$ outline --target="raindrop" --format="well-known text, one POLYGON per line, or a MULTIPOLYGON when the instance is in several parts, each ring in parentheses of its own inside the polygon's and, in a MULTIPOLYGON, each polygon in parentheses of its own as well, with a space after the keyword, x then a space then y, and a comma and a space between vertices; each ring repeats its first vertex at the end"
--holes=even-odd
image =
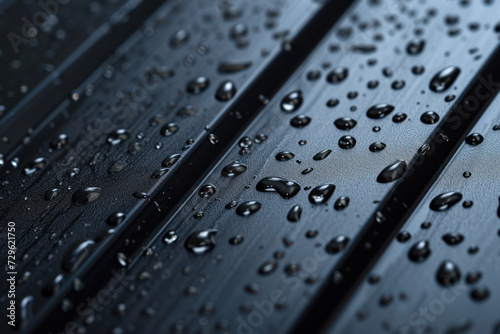
POLYGON ((347 78, 348 74, 348 69, 344 67, 338 67, 330 71, 327 75, 327 81, 330 83, 334 84, 339 83, 343 81, 347 78))
POLYGON ((410 260, 414 262, 422 262, 428 258, 430 256, 431 252, 429 245, 429 241, 423 240, 414 244, 411 248, 408 254, 410 260))
POLYGON ((223 168, 221 172, 221 175, 227 177, 232 177, 237 176, 246 171, 247 170, 247 166, 237 161, 234 161, 223 168))
POLYGON ((248 201, 239 205, 236 210, 236 213, 241 216, 249 216, 253 214, 258 211, 261 207, 260 203, 256 201, 248 201))
POLYGON ((430 89, 435 92, 443 92, 450 88, 460 73, 460 68, 455 66, 450 66, 443 69, 436 74, 432 79, 429 86, 430 89))
POLYGON ((281 102, 281 107, 282 111, 289 113, 296 111, 302 104, 303 100, 302 93, 299 89, 290 93, 283 98, 281 102))
POLYGON ((257 190, 261 192, 277 192, 282 198, 287 199, 293 197, 300 191, 301 187, 295 181, 279 177, 266 177, 259 181, 256 187, 257 190))
POLYGON ((179 159, 180 158, 180 154, 173 154, 166 158, 162 161, 162 166, 168 168, 172 167, 179 159))
POLYGON ((207 253, 211 251, 215 246, 215 241, 214 237, 218 230, 211 229, 209 230, 198 231, 191 234, 187 239, 185 243, 185 247, 191 252, 198 255, 207 253))
POLYGON ((461 274, 459 269, 457 265, 451 261, 447 260, 440 265, 440 266, 437 273, 437 280, 441 285, 446 286, 454 285, 454 284, 460 280, 461 274))
POLYGON ((333 194, 335 190, 335 185, 331 184, 324 184, 316 187, 312 189, 308 196, 309 200, 312 204, 322 204, 326 203, 333 194))
POLYGON ((322 160, 329 156, 331 154, 332 150, 326 149, 317 153, 313 158, 313 160, 318 161, 322 160))
POLYGON ((349 135, 345 136, 342 136, 339 140, 338 144, 340 148, 345 149, 350 149, 354 147, 356 143, 356 142, 355 138, 349 135))
POLYGON ((214 193, 215 195, 216 190, 215 186, 211 184, 208 184, 204 185, 199 189, 198 194, 200 197, 205 198, 212 196, 214 193))
POLYGON ((466 137, 465 142, 470 145, 475 146, 473 145, 478 145, 482 143, 484 139, 482 135, 478 133, 473 133, 466 137))
POLYGON ((307 116, 303 115, 298 115, 291 119, 290 124, 294 127, 298 128, 302 128, 306 126, 311 122, 311 118, 307 116))
POLYGON ((377 182, 382 183, 387 183, 392 182, 398 179, 403 176, 403 175, 406 170, 406 166, 407 166, 405 162, 401 160, 397 160, 383 169, 380 173, 377 178, 377 182))
POLYGON ((334 121, 334 124, 338 129, 343 130, 349 130, 355 127, 357 123, 354 119, 345 117, 343 118, 339 118, 334 121))
POLYGON ((464 237, 462 234, 456 233, 447 233, 442 236, 443 241, 444 241, 449 245, 457 245, 461 243, 464 239, 464 237))
POLYGON ((443 211, 447 210, 453 206, 457 203, 462 200, 462 194, 457 192, 447 192, 441 194, 437 196, 431 201, 430 205, 430 209, 434 211, 443 211))
POLYGON ((237 90, 235 85, 233 81, 228 80, 226 81, 221 83, 218 88, 215 96, 217 100, 222 101, 227 101, 234 97, 234 94, 235 96, 237 90))
POLYGON ((116 145, 126 140, 130 137, 130 131, 125 129, 118 129, 108 134, 107 138, 107 142, 112 145, 116 145))
POLYGON ((433 124, 439 121, 440 117, 439 116, 436 112, 432 111, 428 111, 424 113, 421 116, 420 120, 425 124, 433 124))
POLYGON ((281 161, 286 161, 290 160, 294 158, 294 154, 290 152, 280 152, 275 156, 276 160, 281 161))
POLYGON ((347 245, 350 239, 346 236, 344 235, 340 235, 335 237, 326 245, 325 249, 328 254, 335 254, 343 250, 347 245))
POLYGON ((116 212, 112 214, 107 218, 106 222, 108 225, 115 226, 119 225, 125 218, 125 214, 121 212, 116 212))
POLYGON ((373 119, 380 119, 385 117, 389 114, 394 110, 394 106, 387 104, 379 104, 373 106, 368 109, 367 113, 367 117, 373 119))
POLYGON ((102 191, 102 189, 97 187, 88 187, 83 189, 79 189, 74 193, 72 197, 72 201, 76 204, 81 205, 91 202, 97 199, 100 195, 102 191))
POLYGON ((208 78, 206 77, 201 76, 194 79, 188 83, 186 89, 188 93, 193 94, 199 94, 201 93, 209 87, 210 82, 208 78))
POLYGON ((170 136, 174 134, 179 130, 179 126, 177 124, 173 123, 168 123, 168 124, 162 127, 160 133, 164 136, 170 136))
POLYGON ((300 220, 302 213, 302 208, 298 205, 294 205, 290 210, 287 216, 287 219, 291 222, 296 222, 300 220))
POLYGON ((386 146, 386 144, 382 142, 374 142, 369 146, 369 150, 372 152, 378 152, 384 150, 386 146))
POLYGON ((412 40, 407 44, 406 50, 409 55, 416 55, 420 54, 423 50, 425 46, 425 40, 418 38, 416 38, 412 40))
POLYGON ((348 206, 350 201, 349 197, 343 196, 341 197, 339 197, 334 204, 334 209, 339 211, 344 209, 348 206))
POLYGON ((252 61, 227 61, 219 64, 218 68, 218 72, 221 73, 227 74, 239 72, 244 70, 248 68, 252 65, 252 61))

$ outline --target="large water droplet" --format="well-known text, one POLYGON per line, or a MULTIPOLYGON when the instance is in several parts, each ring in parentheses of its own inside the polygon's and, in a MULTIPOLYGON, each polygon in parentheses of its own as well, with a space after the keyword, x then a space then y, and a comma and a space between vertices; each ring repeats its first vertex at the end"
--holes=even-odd
POLYGON ((380 173, 377 178, 377 182, 382 183, 387 183, 392 182, 402 177, 405 171, 407 166, 405 162, 400 160, 398 160, 384 168, 380 173))
POLYGON ((334 121, 334 125, 339 129, 343 130, 347 130, 351 129, 355 127, 357 123, 354 119, 346 117, 342 118, 339 118, 334 121))
POLYGON ((300 191, 301 187, 295 181, 279 177, 266 177, 259 181, 256 187, 257 190, 263 192, 277 192, 282 198, 287 199, 292 197, 296 195, 300 191))
POLYGON ((285 112, 290 113, 295 111, 301 106, 303 101, 302 92, 299 90, 290 93, 283 98, 281 102, 281 109, 285 112))
POLYGON ((226 81, 221 83, 217 89, 215 96, 217 100, 222 101, 227 101, 234 97, 237 91, 236 86, 233 81, 229 80, 226 81))
POLYGON ((233 177, 239 175, 247 170, 247 166, 241 162, 235 161, 222 168, 221 175, 227 177, 233 177))
POLYGON ((372 119, 380 119, 385 117, 389 114, 395 109, 394 106, 387 104, 378 104, 369 108, 367 112, 367 117, 368 117, 372 119))
POLYGON ((308 197, 309 201, 313 204, 323 204, 327 202, 328 200, 333 194, 335 190, 335 185, 331 184, 324 184, 316 187, 312 189, 308 197))
POLYGON ((281 161, 286 161, 290 160, 294 158, 294 154, 290 152, 280 152, 275 156, 276 160, 281 161))
POLYGON ((454 285, 454 284, 460 280, 461 274, 459 269, 457 265, 451 261, 447 260, 440 265, 440 266, 437 272, 437 280, 441 285, 446 286, 454 285))
POLYGON ((410 260, 414 262, 422 262, 428 258, 430 256, 431 252, 429 245, 429 242, 426 240, 422 240, 413 245, 409 251, 408 255, 410 260))
POLYGON ((317 161, 322 160, 329 156, 331 154, 332 150, 326 149, 317 153, 313 158, 313 160, 317 161))
POLYGON ((434 211, 443 211, 447 210, 453 206, 457 203, 462 200, 462 194, 458 192, 447 192, 437 196, 431 201, 430 205, 430 209, 434 211))
POLYGON ((339 140, 338 144, 340 148, 345 149, 350 149, 354 147, 356 143, 356 142, 355 138, 349 135, 345 135, 347 136, 342 136, 339 140))
POLYGON ((253 214, 258 211, 261 207, 260 203, 256 201, 248 201, 239 205, 236 210, 236 213, 241 216, 249 216, 253 214))
POLYGON ((207 253, 211 251, 215 246, 215 241, 214 237, 218 230, 211 229, 209 230, 198 231, 191 234, 187 239, 185 243, 185 247, 191 252, 198 255, 207 253))
POLYGON ((311 122, 311 118, 307 116, 303 115, 299 115, 292 118, 290 122, 291 126, 298 128, 302 128, 306 126, 311 122))
POLYGON ((449 66, 438 72, 432 79, 429 86, 430 89, 435 92, 443 92, 450 88, 460 73, 460 68, 455 66, 449 66))

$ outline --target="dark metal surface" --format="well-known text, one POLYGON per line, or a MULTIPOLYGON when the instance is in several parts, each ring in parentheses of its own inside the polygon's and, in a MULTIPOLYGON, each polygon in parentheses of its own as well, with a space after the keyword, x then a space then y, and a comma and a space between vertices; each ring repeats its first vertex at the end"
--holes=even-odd
MULTIPOLYGON (((449 167, 466 163, 451 157, 499 89, 493 84, 472 115, 458 125, 447 120, 461 114, 464 98, 477 94, 476 85, 498 80, 498 34, 495 30, 500 3, 366 1, 350 2, 324 1, 185 2, 172 0, 164 3, 145 21, 148 11, 136 10, 138 20, 126 22, 108 35, 121 37, 93 40, 87 49, 90 56, 98 49, 110 57, 96 69, 104 58, 97 58, 89 69, 78 71, 85 57, 73 63, 78 77, 68 81, 39 116, 29 141, 21 142, 26 129, 5 120, 2 136, 11 138, 0 168, 0 211, 2 226, 13 220, 17 225, 19 318, 26 332, 167 332, 285 333, 290 332, 381 332, 404 327, 405 312, 426 304, 439 288, 433 276, 448 249, 457 249, 431 239, 432 256, 422 264, 410 263, 406 254, 421 233, 439 239, 442 232, 432 220, 461 210, 471 220, 492 220, 498 206, 485 210, 495 195, 489 193, 487 202, 464 209, 458 204, 446 213, 430 213, 431 228, 421 230, 414 217, 428 214, 429 200, 445 190, 467 192, 445 182, 449 167), (258 191, 257 183, 267 177, 282 177, 301 185, 297 195, 258 191), (445 92, 432 91, 430 82, 438 72, 453 64, 461 73, 445 92), (399 159, 408 165, 402 179, 387 183, 376 182, 382 170, 399 159), (312 189, 323 184, 336 185, 332 197, 323 204, 311 204, 312 189), (282 99, 299 90, 303 101, 294 111, 285 112, 282 99), (395 107, 386 118, 367 117, 369 108, 384 103, 395 107), (413 232, 407 244, 389 243, 404 222, 413 232), (220 171, 236 160, 248 167, 238 176, 223 176, 220 171), (384 279, 376 286, 359 286, 372 266, 384 279), (189 82, 201 76, 208 78, 209 86, 198 94, 190 94, 189 82), (237 92, 222 102, 217 90, 226 80, 232 80, 237 92), (418 284, 406 307, 399 307, 396 295, 418 284), (378 306, 382 286, 394 298, 387 308, 378 306), (242 206, 249 201, 259 202, 257 212, 242 217, 242 206), (162 160, 174 154, 181 155, 161 177, 162 160), (434 124, 425 124, 420 117, 429 110, 440 116, 434 124), (336 120, 347 117, 355 120, 355 126, 345 130, 336 120), (81 192, 92 186, 97 199, 87 203, 81 192), (68 143, 58 150, 53 143, 60 134, 68 135, 68 143), (114 227, 109 219, 115 212, 122 212, 126 218, 114 227), (422 162, 415 158, 424 143, 432 143, 422 162), (274 157, 285 150, 295 155, 290 161, 279 161, 274 157), (291 208, 300 205, 300 219, 289 219, 291 208), (385 148, 377 153, 368 147, 382 141, 385 148), (360 309, 376 315, 361 322, 360 309), (239 71, 228 73, 227 64, 241 64, 239 71), (47 160, 37 171, 34 161, 39 156, 47 160), (313 158, 324 149, 332 152, 323 159, 313 158), (58 195, 51 200, 49 190, 58 188, 58 195), (78 245, 94 245, 78 253, 78 245), (349 242, 332 244, 340 236, 349 242), (398 277, 404 268, 408 279, 398 277), (473 212, 484 205, 483 214, 473 212), (422 73, 412 68, 422 64, 422 73), (72 98, 61 98, 74 91, 72 98)), ((435 327, 439 333, 451 326, 451 312, 465 315, 489 328, 498 320, 492 311, 476 310, 476 304, 495 310, 494 297, 485 304, 455 302, 435 327)), ((478 167, 495 169, 483 161, 494 149, 494 103, 476 126, 491 129, 479 148, 478 167)), ((484 254, 490 254, 489 266, 496 266, 495 237, 485 240, 484 254)), ((484 269, 485 284, 493 296, 495 271, 484 269)), ((461 182, 464 186, 477 175, 482 185, 488 184, 491 174, 471 171, 474 176, 461 182)), ((461 225, 472 238, 493 233, 461 225)), ((456 261, 464 274, 471 262, 465 253, 456 261)), ((38 100, 29 98, 24 116, 33 113, 38 100)), ((8 298, 1 296, 2 308, 8 298)), ((470 147, 461 147, 457 156, 470 147)))

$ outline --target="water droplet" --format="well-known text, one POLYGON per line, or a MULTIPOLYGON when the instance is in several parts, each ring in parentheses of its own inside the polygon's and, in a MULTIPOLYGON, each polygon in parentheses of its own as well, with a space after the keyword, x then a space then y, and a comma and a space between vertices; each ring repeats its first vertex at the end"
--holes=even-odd
POLYGON ((252 65, 252 61, 226 61, 221 63, 220 63, 218 67, 218 72, 221 73, 227 74, 239 72, 244 70, 248 68, 252 65))
POLYGON ((443 92, 451 87, 461 71, 459 67, 454 66, 450 66, 443 69, 436 74, 432 79, 429 87, 431 91, 438 92, 443 92))
POLYGON ((237 91, 236 86, 233 81, 229 80, 222 82, 217 89, 216 93, 215 98, 220 101, 227 101, 234 97, 237 91))
POLYGON ((256 201, 248 201, 239 205, 236 210, 236 213, 241 216, 249 216, 253 214, 258 211, 261 207, 260 203, 256 201))
POLYGON ((348 69, 344 67, 338 67, 330 71, 327 75, 327 81, 330 83, 334 84, 339 83, 345 80, 348 76, 348 69))
POLYGON ((326 245, 325 249, 328 254, 335 254, 343 250, 347 245, 350 239, 347 236, 343 235, 339 235, 334 238, 326 245))
POLYGON ((298 128, 302 128, 306 126, 311 122, 311 118, 307 116, 303 115, 299 115, 292 118, 290 122, 291 126, 298 128))
POLYGON ((259 268, 258 273, 262 275, 267 275, 271 273, 276 269, 278 265, 276 261, 267 261, 259 268))
POLYGON ((424 261, 430 256, 431 252, 429 245, 429 241, 423 240, 414 244, 411 248, 408 254, 410 260, 416 262, 422 262, 424 261))
POLYGON ((276 160, 281 161, 286 161, 290 160, 294 158, 294 154, 290 152, 280 152, 275 156, 276 160))
POLYGON ((343 196, 342 196, 338 198, 334 204, 334 209, 339 211, 344 209, 349 205, 350 201, 349 197, 343 196))
POLYGON ((354 119, 345 117, 343 118, 339 118, 334 121, 334 124, 338 129, 343 130, 349 130, 355 127, 357 123, 354 119))
POLYGON ((75 272, 84 261, 88 257, 92 251, 94 247, 95 243, 93 240, 87 240, 72 246, 67 252, 63 260, 62 267, 66 270, 71 273, 75 272))
POLYGON ((108 225, 115 226, 119 225, 125 218, 125 214, 121 212, 116 212, 112 214, 107 218, 106 222, 108 225))
POLYGON ((175 48, 179 47, 187 42, 189 38, 189 32, 185 29, 181 29, 177 31, 176 31, 174 35, 172 37, 170 41, 170 43, 171 47, 175 48))
POLYGON ((117 129, 119 130, 115 130, 108 134, 107 138, 107 142, 112 145, 116 145, 126 140, 130 137, 130 131, 125 129, 117 129))
POLYGON ((322 160, 329 156, 331 154, 332 150, 326 149, 317 153, 313 158, 313 160, 318 161, 322 160))
POLYGON ((83 189, 79 189, 74 193, 72 197, 72 201, 76 204, 81 205, 91 202, 97 199, 100 195, 102 191, 102 189, 97 187, 88 187, 83 189))
POLYGON ((439 121, 440 118, 438 114, 433 111, 427 111, 421 115, 421 121, 425 124, 433 124, 439 121))
POLYGON ((198 195, 203 198, 209 197, 215 194, 216 190, 215 186, 211 184, 206 184, 201 187, 198 192, 198 195))
POLYGON ((446 286, 454 285, 454 284, 460 280, 461 274, 459 269, 457 265, 451 261, 447 260, 443 262, 442 263, 437 272, 437 280, 441 285, 446 286))
POLYGON ((302 93, 299 89, 290 93, 283 98, 281 102, 281 107, 282 111, 289 113, 296 111, 302 104, 303 100, 302 93))
POLYGON ((477 287, 473 289, 470 293, 470 296, 473 300, 478 301, 482 301, 488 298, 490 294, 489 290, 487 287, 481 286, 482 287, 477 287))
POLYGON ((287 219, 291 222, 296 222, 300 220, 302 213, 302 208, 298 205, 294 205, 290 210, 287 216, 287 219))
POLYGON ((183 107, 176 112, 176 115, 182 117, 188 117, 192 116, 196 114, 195 108, 189 105, 188 105, 184 107, 183 107))
POLYGON ((484 139, 482 135, 478 133, 473 133, 466 137, 465 142, 470 145, 478 145, 482 143, 484 139))
POLYGON ((170 136, 174 134, 179 130, 179 126, 177 124, 173 123, 168 123, 167 125, 163 126, 160 132, 162 136, 170 136))
POLYGON ((367 113, 367 117, 373 119, 380 119, 385 117, 389 114, 395 109, 394 106, 387 104, 379 104, 373 106, 368 109, 367 113))
POLYGON ((398 113, 394 115, 392 119, 394 123, 400 123, 407 119, 407 114, 403 113, 398 113))
POLYGON ((24 168, 23 173, 28 176, 33 174, 37 171, 41 170, 46 166, 47 162, 46 158, 40 157, 38 158, 37 158, 31 162, 24 168))
POLYGON ((193 94, 200 94, 209 87, 210 83, 209 79, 206 77, 201 76, 194 79, 188 83, 186 89, 188 93, 193 94))
POLYGON ((369 146, 369 150, 372 152, 378 152, 384 150, 386 146, 386 144, 382 142, 374 142, 369 146))
POLYGON ((261 192, 277 192, 282 198, 287 199, 293 197, 300 191, 301 187, 295 181, 279 177, 266 177, 259 181, 256 187, 257 190, 261 192))
POLYGON ((151 174, 151 178, 154 179, 158 179, 162 177, 164 175, 169 171, 169 168, 161 168, 156 170, 151 174))
POLYGON ((464 239, 464 237, 462 234, 458 233, 447 233, 442 236, 443 241, 444 241, 449 245, 457 245, 461 243, 464 239))
POLYGON ((312 189, 308 197, 310 202, 313 204, 322 204, 326 203, 333 194, 335 190, 335 185, 331 184, 324 184, 316 187, 312 189))
POLYGON ((215 246, 215 241, 214 237, 218 230, 211 229, 209 230, 198 231, 191 234, 187 239, 185 243, 185 247, 191 252, 198 255, 207 253, 211 251, 215 246))
POLYGON ((179 159, 180 158, 180 154, 173 154, 163 160, 162 165, 164 167, 169 168, 173 166, 179 159))
POLYGON ((59 196, 60 192, 60 190, 56 188, 55 188, 47 191, 44 196, 44 199, 48 201, 52 200, 58 196, 59 196))
POLYGON ((178 238, 178 236, 176 232, 172 230, 170 231, 169 231, 164 235, 163 240, 166 244, 171 244, 175 242, 178 238))
POLYGON ((462 200, 462 194, 457 192, 447 192, 441 194, 437 196, 431 201, 430 205, 430 209, 434 211, 444 211, 449 209, 457 203, 462 200))
POLYGON ((377 182, 382 183, 387 183, 392 182, 398 179, 403 176, 403 175, 406 170, 406 166, 407 166, 405 162, 401 160, 397 160, 383 169, 380 173, 377 178, 377 182))
POLYGON ((425 46, 425 40, 418 38, 416 38, 412 40, 407 44, 406 50, 409 55, 416 55, 420 54, 423 50, 425 46))
POLYGON ((53 149, 60 149, 67 145, 67 144, 69 140, 67 135, 65 134, 61 134, 57 137, 52 139, 50 143, 50 147, 53 149))
POLYGON ((221 175, 227 177, 232 177, 237 176, 246 171, 247 170, 247 166, 237 161, 234 161, 223 168, 221 172, 221 175))
POLYGON ((349 135, 345 136, 342 136, 339 140, 338 144, 340 148, 345 149, 350 149, 354 147, 356 143, 356 142, 355 138, 349 135))

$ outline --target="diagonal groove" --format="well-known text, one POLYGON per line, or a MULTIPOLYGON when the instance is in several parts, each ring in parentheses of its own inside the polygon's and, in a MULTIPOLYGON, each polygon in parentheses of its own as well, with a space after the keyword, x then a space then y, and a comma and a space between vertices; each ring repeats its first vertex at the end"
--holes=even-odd
POLYGON ((358 286, 405 222, 458 149, 469 132, 483 114, 500 90, 500 65, 497 60, 500 56, 500 47, 497 47, 488 60, 469 85, 437 128, 429 138, 423 149, 424 153, 418 154, 414 157, 405 175, 391 192, 383 201, 376 212, 365 225, 337 266, 330 274, 328 279, 310 304, 309 308, 297 322, 293 332, 297 333, 312 332, 324 332, 335 318, 358 286))

